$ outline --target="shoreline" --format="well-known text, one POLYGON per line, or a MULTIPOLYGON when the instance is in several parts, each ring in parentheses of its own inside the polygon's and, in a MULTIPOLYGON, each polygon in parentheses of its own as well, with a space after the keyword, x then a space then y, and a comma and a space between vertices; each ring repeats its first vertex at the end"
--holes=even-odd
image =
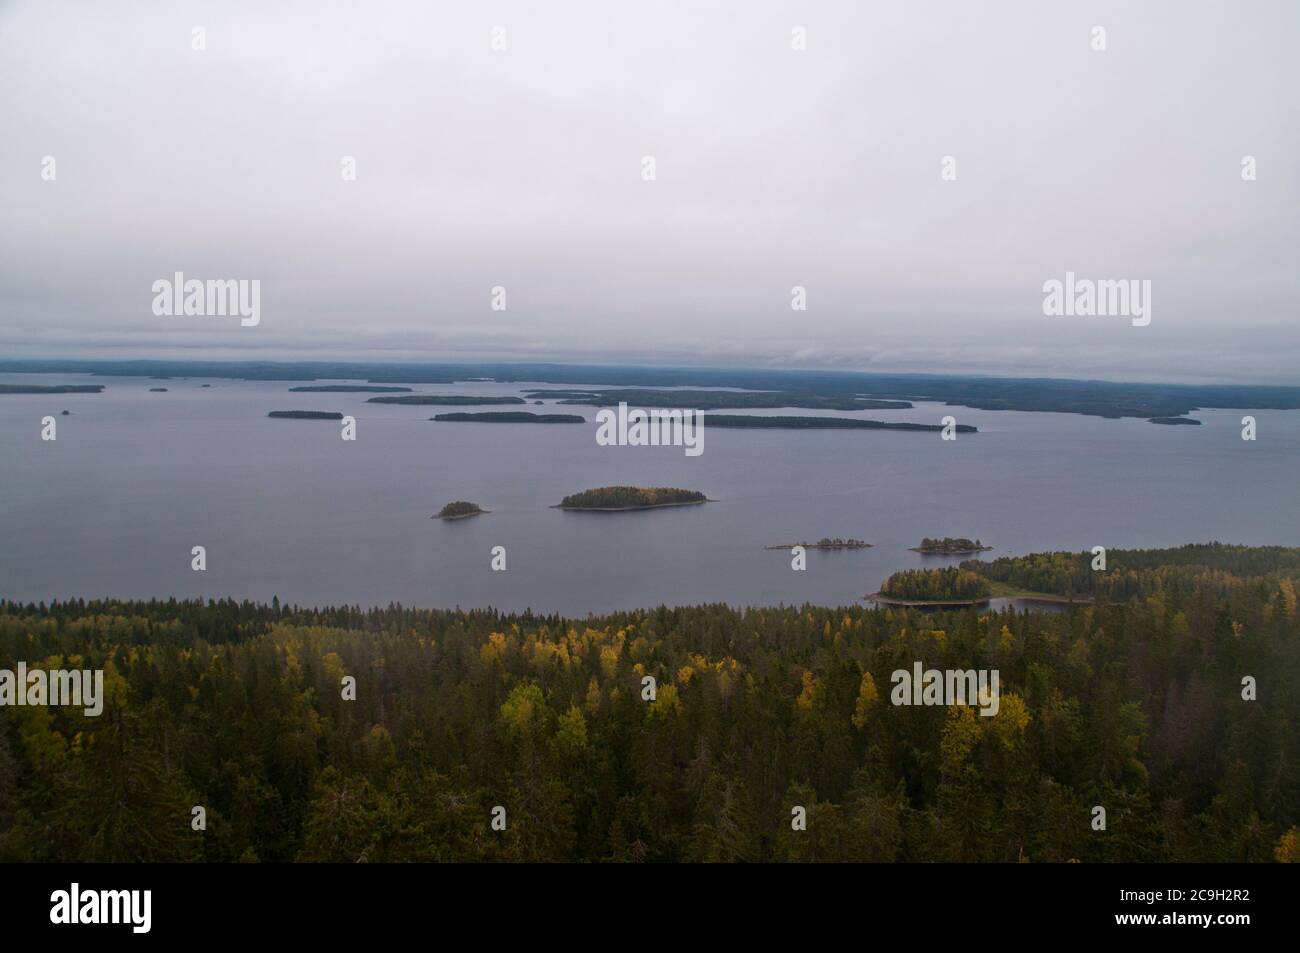
POLYGON ((576 512, 623 512, 661 508, 700 505, 709 502, 718 502, 712 499, 662 503, 646 504, 618 507, 597 507, 565 506, 561 504, 553 504, 550 508, 576 512))
POLYGON ((860 597, 863 599, 881 605, 900 607, 913 607, 956 608, 988 605, 994 596, 962 600, 908 600, 885 596, 877 592, 860 597))
POLYGON ((878 592, 865 595, 863 599, 881 605, 900 607, 933 607, 937 608, 978 606, 985 605, 996 599, 1005 599, 1022 602, 1049 605, 1078 606, 1088 606, 1096 604, 1093 596, 1069 596, 1013 590, 1004 586, 1000 592, 996 584, 989 596, 974 599, 958 600, 908 600, 885 596, 878 592))

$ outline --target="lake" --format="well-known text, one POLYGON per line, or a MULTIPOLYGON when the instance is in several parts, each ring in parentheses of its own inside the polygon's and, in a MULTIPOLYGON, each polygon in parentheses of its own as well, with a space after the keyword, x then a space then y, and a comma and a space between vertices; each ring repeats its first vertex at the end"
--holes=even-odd
MULTIPOLYGON (((804 414, 937 423, 948 413, 981 431, 944 442, 937 433, 708 429, 702 455, 688 458, 680 447, 607 447, 596 444, 595 407, 449 407, 366 404, 369 394, 289 394, 293 382, 0 374, 0 383, 106 385, 100 395, 0 395, 0 597, 25 601, 72 597, 233 597, 290 603, 522 608, 575 615, 648 606, 721 602, 742 605, 854 603, 898 569, 960 562, 909 552, 923 536, 976 536, 995 548, 983 558, 1055 549, 1160 547, 1214 540, 1244 544, 1300 545, 1296 488, 1300 449, 1300 411, 1255 411, 1260 436, 1252 443, 1240 439, 1242 411, 1197 411, 1202 427, 1175 427, 1063 414, 983 411, 923 402, 908 410, 858 412, 758 410, 757 414, 804 414), (714 503, 623 513, 569 513, 551 508, 570 492, 610 484, 673 486, 704 491, 714 503), (436 412, 516 410, 581 414, 583 425, 436 423, 436 412), (764 547, 824 537, 858 537, 874 545, 865 551, 808 551, 806 572, 791 571, 791 553, 764 547), (337 421, 267 419, 269 410, 337 411, 357 417, 357 441, 342 441, 337 421), (456 522, 430 519, 444 504, 459 498, 480 503, 490 514, 456 522), (57 418, 57 441, 41 441, 41 417, 57 418), (191 570, 191 548, 206 546, 207 571, 191 570), (506 548, 506 571, 490 569, 494 546, 506 548)), ((415 393, 501 395, 574 385, 472 383, 411 385, 415 393)))

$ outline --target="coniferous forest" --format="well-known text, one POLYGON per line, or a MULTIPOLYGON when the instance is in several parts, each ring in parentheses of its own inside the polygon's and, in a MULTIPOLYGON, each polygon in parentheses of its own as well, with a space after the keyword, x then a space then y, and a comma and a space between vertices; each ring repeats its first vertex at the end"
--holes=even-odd
POLYGON ((1097 603, 1058 612, 696 606, 588 618, 356 607, 314 610, 230 602, 64 602, 47 605, 0 604, 0 667, 103 668, 106 697, 102 716, 48 706, 0 707, 0 861, 408 861, 503 860, 644 861, 1264 861, 1300 859, 1300 635, 1295 590, 1300 550, 1211 546, 1115 555, 1106 574, 1079 575, 1090 556, 1059 554, 990 563, 987 575, 1044 591, 1089 590, 1097 603), (1001 705, 993 718, 970 707, 893 705, 891 673, 919 663, 935 669, 995 668, 1001 675, 1001 705), (807 831, 790 828, 795 807, 807 809, 807 831), (191 830, 193 807, 206 809, 206 831, 191 830), (1090 825, 1094 806, 1106 808, 1106 830, 1090 825), (495 808, 504 808, 505 830, 491 825, 495 808))

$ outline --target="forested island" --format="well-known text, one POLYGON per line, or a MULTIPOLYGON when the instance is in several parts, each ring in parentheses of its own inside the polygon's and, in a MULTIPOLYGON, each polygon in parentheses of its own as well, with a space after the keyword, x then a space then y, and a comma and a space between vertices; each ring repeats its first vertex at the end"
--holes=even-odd
POLYGON ((488 511, 482 509, 478 504, 466 501, 454 501, 447 504, 433 517, 434 519, 453 520, 460 519, 487 513, 488 511))
POLYGON ((311 385, 293 387, 289 388, 289 392, 334 393, 389 393, 410 392, 413 388, 398 386, 361 385, 311 385))
MULTIPOLYGON (((707 427, 748 428, 815 429, 858 429, 924 432, 938 432, 944 430, 943 425, 906 422, 887 422, 840 417, 732 415, 708 413, 704 420, 707 427)), ((977 428, 971 425, 956 424, 954 430, 961 433, 977 433, 977 428)))
POLYGON ((983 545, 980 539, 954 538, 950 537, 936 538, 924 537, 919 546, 911 548, 913 551, 929 555, 967 555, 989 550, 993 547, 983 545))
POLYGON ((98 394, 104 390, 104 385, 39 385, 17 384, 0 384, 0 395, 70 394, 98 394))
POLYGON ((1148 422, 1155 424, 1168 425, 1202 425, 1202 420, 1187 417, 1151 417, 1148 422))
MULTIPOLYGON (((0 862, 797 861, 1000 862, 1300 862, 1300 622, 1297 618, 1300 550, 1211 545, 1159 551, 1112 551, 1100 602, 1062 613, 860 607, 664 608, 583 617, 345 606, 318 610, 232 601, 59 601, 38 605, 0 604, 0 668, 14 669, 18 660, 77 658, 79 667, 105 670, 104 712, 87 718, 78 707, 0 706, 0 862), (918 708, 891 704, 891 673, 918 660, 939 670, 997 669, 1000 707, 992 718, 963 707, 918 708), (192 806, 206 806, 207 831, 191 830, 192 806), (1107 806, 1108 830, 1092 830, 1092 807, 1107 806), (791 831, 792 807, 807 809, 807 830, 791 831), (497 804, 509 813, 505 832, 490 827, 497 804), (355 701, 340 697, 343 677, 356 678, 355 701), (658 680, 655 701, 641 697, 644 676, 658 680), (1258 680, 1258 694, 1243 698, 1245 676, 1258 680)), ((1070 577, 1088 554, 1044 554, 980 566, 1049 583, 1070 577)))
POLYGON ((576 404, 605 407, 626 403, 630 406, 677 409, 755 409, 787 407, 805 409, 860 410, 869 409, 910 409, 913 405, 907 401, 870 399, 853 396, 821 396, 805 393, 701 390, 629 389, 607 389, 596 391, 572 390, 534 390, 526 393, 529 398, 550 398, 561 404, 576 404))
POLYGON ((777 544, 764 547, 770 550, 790 550, 797 546, 806 549, 856 549, 871 548, 871 544, 859 539, 834 537, 836 538, 823 537, 816 542, 804 542, 788 544, 777 544))
POLYGON ((635 510, 662 507, 702 504, 708 501, 704 493, 676 488, 623 486, 608 486, 584 491, 566 496, 556 508, 570 510, 609 511, 635 510))
POLYGON ((164 393, 168 392, 168 388, 162 387, 157 387, 153 388, 149 388, 149 392, 160 392, 164 393))
POLYGON ((867 597, 877 603, 900 605, 979 605, 988 602, 991 588, 988 580, 970 570, 952 567, 932 570, 921 569, 901 571, 891 575, 881 587, 880 591, 867 597))
POLYGON ((344 415, 339 412, 328 412, 308 410, 294 410, 290 411, 270 411, 267 416, 272 418, 314 420, 341 420, 344 415))
POLYGON ((372 403, 408 405, 431 405, 454 406, 523 404, 525 400, 519 397, 507 396, 438 395, 410 395, 408 396, 385 396, 368 398, 367 402, 372 403))
POLYGON ((479 413, 457 412, 436 415, 430 419, 434 421, 451 422, 520 423, 560 424, 585 423, 585 418, 579 415, 561 414, 541 414, 524 411, 515 411, 511 412, 483 412, 479 413))

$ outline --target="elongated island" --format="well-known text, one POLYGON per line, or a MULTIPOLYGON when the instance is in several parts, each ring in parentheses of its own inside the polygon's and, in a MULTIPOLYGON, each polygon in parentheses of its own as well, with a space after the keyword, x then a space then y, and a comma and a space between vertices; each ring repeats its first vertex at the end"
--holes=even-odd
POLYGON ((585 418, 579 415, 563 414, 540 414, 524 411, 504 411, 500 412, 454 412, 435 415, 431 420, 439 422, 557 424, 585 423, 585 418))
POLYGON ((525 399, 514 396, 439 395, 416 394, 405 396, 385 396, 368 398, 367 403, 406 405, 469 406, 478 405, 520 405, 525 403, 525 399))
POLYGON ((871 548, 872 544, 859 539, 838 537, 832 538, 824 537, 815 542, 803 542, 788 544, 778 544, 766 546, 765 549, 772 550, 791 550, 797 546, 806 549, 820 549, 827 550, 871 548))
POLYGON ((555 508, 566 510, 604 512, 613 512, 700 504, 708 502, 708 498, 701 492, 675 488, 623 486, 609 486, 584 491, 566 496, 555 508))

